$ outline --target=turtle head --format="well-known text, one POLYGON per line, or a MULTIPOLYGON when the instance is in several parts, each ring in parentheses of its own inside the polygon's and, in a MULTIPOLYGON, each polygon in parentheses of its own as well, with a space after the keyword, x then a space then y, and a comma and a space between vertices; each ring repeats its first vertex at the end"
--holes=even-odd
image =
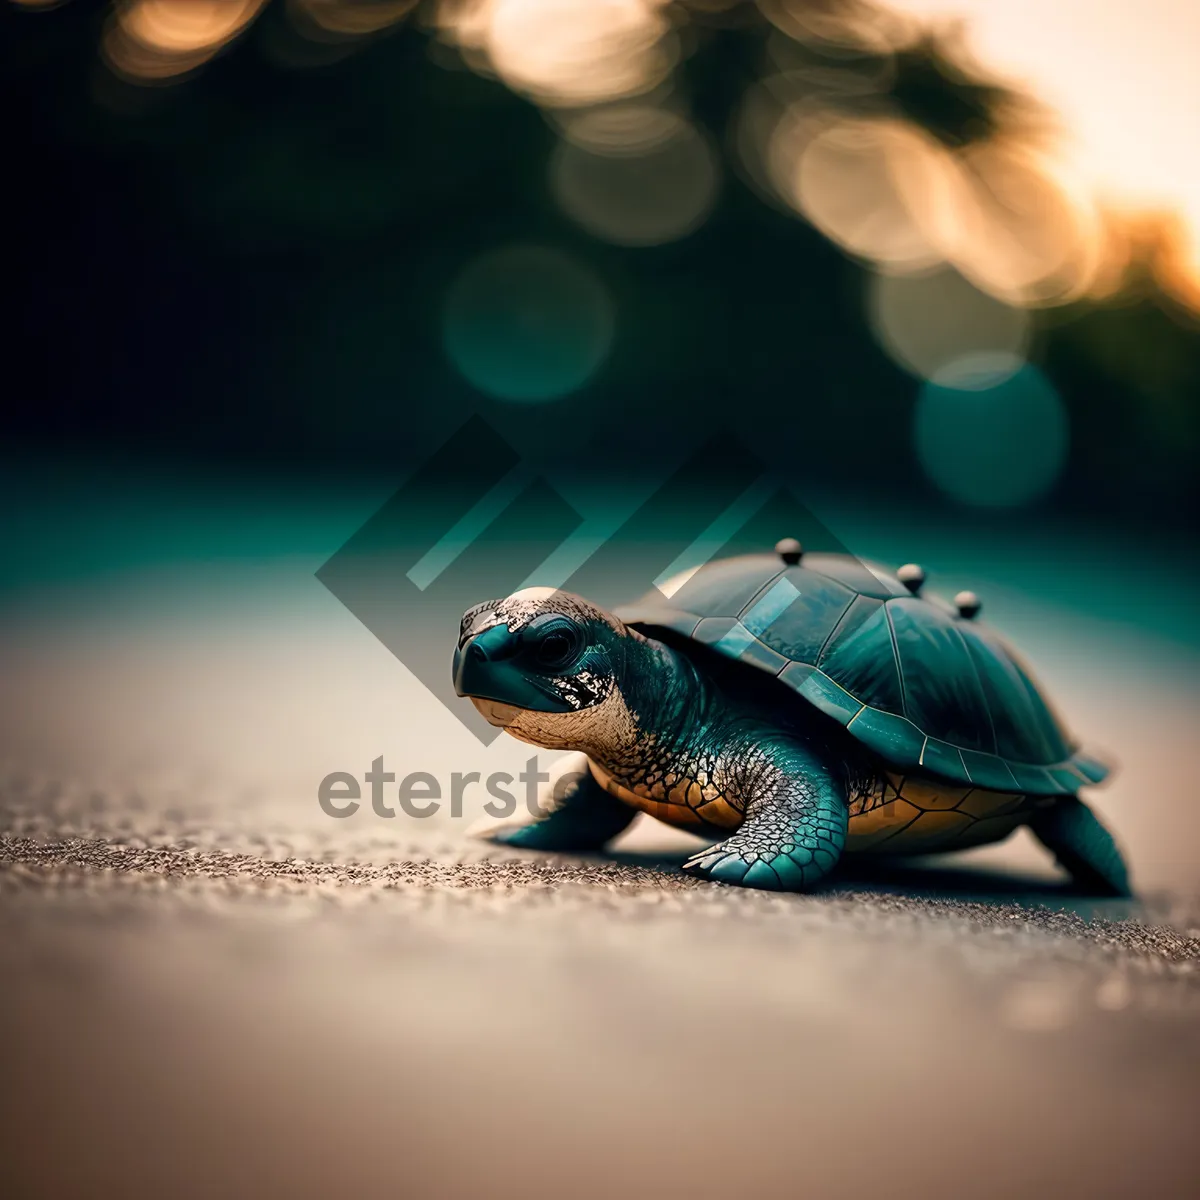
POLYGON ((547 588, 527 588, 503 599, 475 606, 464 615, 453 661, 453 681, 458 695, 470 698, 489 722, 532 744, 555 749, 584 749, 600 740, 620 703, 620 679, 625 667, 628 647, 639 637, 608 612, 572 594, 547 588))

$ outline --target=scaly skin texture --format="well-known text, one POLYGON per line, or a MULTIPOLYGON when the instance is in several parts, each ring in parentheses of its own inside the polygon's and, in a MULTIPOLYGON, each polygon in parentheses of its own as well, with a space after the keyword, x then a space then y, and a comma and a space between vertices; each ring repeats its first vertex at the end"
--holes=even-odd
POLYGON ((533 588, 470 610, 464 619, 455 666, 460 694, 469 695, 488 720, 535 746, 584 752, 594 777, 576 784, 553 811, 529 825, 497 834, 499 840, 535 849, 596 850, 623 830, 638 810, 700 834, 724 839, 689 858, 683 869, 702 878, 769 889, 802 890, 821 882, 844 852, 929 853, 997 841, 1026 821, 1078 881, 1095 890, 1123 893, 1129 888, 1120 856, 1110 836, 1077 798, 1025 796, 951 784, 920 773, 900 775, 829 718, 781 690, 777 681, 689 643, 686 652, 646 636, 578 597, 533 588), (549 631, 569 620, 574 646, 562 659, 549 631))
MULTIPOLYGON (((554 596, 554 607, 590 624, 590 635, 613 674, 588 676, 589 702, 565 712, 539 711, 476 698, 480 711, 515 737, 541 747, 579 750, 587 754, 594 778, 576 786, 553 811, 531 824, 497 833, 498 840, 532 849, 595 850, 620 833, 638 810, 702 836, 724 839, 689 858, 684 869, 698 876, 729 883, 783 890, 808 889, 828 875, 845 849, 851 820, 868 831, 858 839, 892 850, 907 837, 920 850, 975 832, 976 819, 955 807, 972 789, 950 796, 944 786, 889 776, 881 762, 820 714, 760 684, 758 677, 721 661, 702 661, 622 625, 606 615, 592 616, 585 601, 554 596)), ((464 619, 463 641, 501 623, 515 634, 544 611, 545 601, 524 594, 472 610, 464 619)), ((1023 797, 1003 797, 1010 822, 997 830, 1000 836, 1014 828, 1023 797)), ((579 699, 582 685, 574 679, 562 694, 579 699)))
POLYGON ((811 888, 833 869, 844 848, 848 817, 845 787, 830 766, 797 740, 762 729, 752 743, 742 743, 742 736, 735 736, 723 747, 722 764, 727 763, 735 793, 744 805, 745 819, 735 834, 687 860, 683 869, 697 876, 774 890, 795 890, 811 888))
MULTIPOLYGON (((845 844, 850 773, 844 763, 830 763, 816 743, 771 722, 744 701, 735 702, 682 655, 656 641, 633 634, 627 647, 625 685, 591 708, 563 715, 516 710, 503 714, 509 733, 538 745, 552 744, 586 752, 604 791, 634 808, 698 832, 735 832, 685 863, 685 870, 703 878, 788 891, 813 886, 833 868, 845 844)), ((594 795, 582 794, 533 826, 505 836, 510 844, 580 848, 581 806, 599 803, 594 795)), ((597 817, 597 829, 608 827, 597 817)))

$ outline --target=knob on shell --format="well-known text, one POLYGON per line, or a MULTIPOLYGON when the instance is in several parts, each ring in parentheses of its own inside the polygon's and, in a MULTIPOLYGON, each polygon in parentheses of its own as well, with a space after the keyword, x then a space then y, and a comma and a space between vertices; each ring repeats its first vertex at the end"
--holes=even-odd
POLYGON ((976 594, 970 591, 961 591, 953 598, 960 617, 967 619, 972 619, 981 611, 981 602, 976 594))
POLYGON ((916 564, 910 563, 900 566, 896 573, 898 579, 912 594, 918 595, 926 580, 926 574, 923 568, 916 564))
POLYGON ((776 543, 775 551, 787 565, 794 565, 800 562, 803 551, 801 543, 796 538, 785 538, 776 543))

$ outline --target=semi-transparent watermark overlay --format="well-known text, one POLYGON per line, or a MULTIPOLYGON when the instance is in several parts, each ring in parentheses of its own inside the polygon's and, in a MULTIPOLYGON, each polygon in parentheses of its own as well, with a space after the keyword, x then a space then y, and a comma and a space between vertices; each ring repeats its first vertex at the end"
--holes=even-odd
POLYGON ((467 800, 472 808, 483 795, 488 797, 481 807, 488 816, 500 819, 514 816, 521 804, 532 818, 540 819, 555 809, 588 774, 586 770, 570 771, 558 777, 549 792, 542 792, 542 785, 550 783, 551 773, 540 767, 537 757, 531 757, 515 776, 509 771, 494 771, 485 776, 479 771, 450 773, 448 786, 432 772, 414 771, 401 775, 386 768, 383 756, 378 756, 360 778, 346 770, 327 773, 317 788, 317 802, 325 815, 337 819, 351 818, 367 806, 376 818, 389 819, 402 815, 417 819, 447 814, 452 818, 462 818, 467 800))

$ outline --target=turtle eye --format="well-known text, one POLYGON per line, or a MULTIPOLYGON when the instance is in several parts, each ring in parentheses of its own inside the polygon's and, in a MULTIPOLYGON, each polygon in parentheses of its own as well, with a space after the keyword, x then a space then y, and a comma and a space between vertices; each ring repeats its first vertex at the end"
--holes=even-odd
POLYGON ((583 636, 578 626, 567 618, 556 615, 540 619, 531 626, 528 632, 533 635, 532 643, 533 656, 537 666, 545 670, 557 670, 565 667, 576 658, 583 645, 583 636))

